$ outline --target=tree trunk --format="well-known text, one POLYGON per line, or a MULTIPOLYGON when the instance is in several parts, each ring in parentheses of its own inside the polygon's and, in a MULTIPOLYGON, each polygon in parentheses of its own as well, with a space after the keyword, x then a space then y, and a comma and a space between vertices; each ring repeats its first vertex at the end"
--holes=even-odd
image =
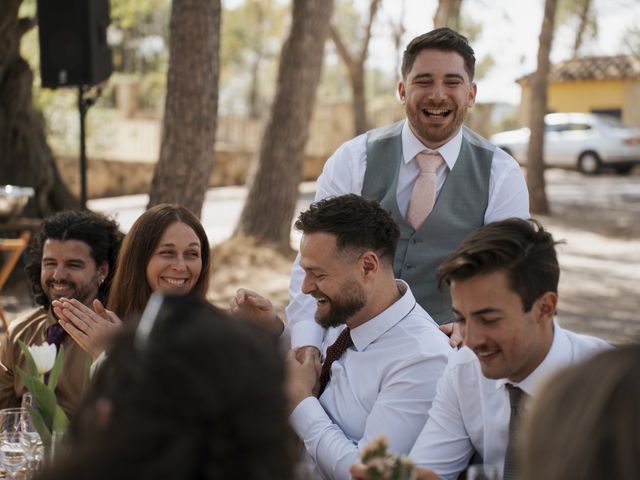
POLYGON ((448 27, 457 31, 460 29, 460 13, 462 0, 439 0, 437 9, 433 19, 434 24, 434 28, 448 27))
POLYGON ((354 134, 357 135, 365 132, 369 129, 366 110, 365 79, 365 73, 364 64, 367 58, 372 26, 380 4, 380 0, 371 0, 369 7, 369 15, 359 52, 355 55, 351 54, 337 29, 332 25, 330 28, 330 36, 335 45, 338 54, 346 66, 350 79, 353 97, 352 103, 354 122, 354 134))
POLYGON ((308 138, 311 116, 321 73, 325 39, 327 38, 333 6, 333 0, 294 0, 291 29, 281 53, 275 98, 262 140, 259 155, 257 171, 253 179, 247 199, 234 235, 243 235, 252 237, 261 243, 270 243, 282 252, 290 252, 290 235, 291 223, 297 199, 305 145, 308 138))
POLYGON ((550 53, 553 39, 555 14, 556 10, 557 0, 545 0, 544 15, 539 40, 539 46, 537 60, 537 70, 533 78, 531 87, 532 91, 529 125, 531 131, 527 159, 527 181, 530 199, 530 209, 533 214, 549 214, 549 206, 545 190, 544 167, 543 153, 544 149, 544 116, 546 112, 548 77, 550 66, 550 53))
POLYGON ((400 73, 402 60, 402 47, 403 49, 402 41, 406 31, 405 24, 406 4, 406 0, 400 0, 399 4, 400 14, 397 22, 390 20, 389 25, 391 29, 394 48, 395 53, 396 51, 396 73, 399 77, 400 73))
POLYGON ((580 0, 578 7, 579 8, 578 15, 578 25, 574 42, 573 51, 573 57, 577 58, 580 50, 584 42, 585 35, 590 21, 590 12, 592 4, 592 0, 580 0))
POLYGON ((24 214, 28 216, 45 217, 58 210, 78 208, 80 204, 64 184, 61 179, 51 151, 47 143, 43 120, 33 106, 32 97, 33 74, 28 64, 20 55, 19 47, 22 35, 35 25, 34 20, 27 18, 18 18, 18 11, 22 0, 0 0, 0 71, 0 184, 13 184, 33 187, 36 193, 25 209, 24 214))
POLYGON ((256 23, 253 30, 253 52, 254 56, 251 66, 251 79, 250 88, 248 96, 248 117, 256 120, 261 118, 262 111, 260 103, 260 69, 264 52, 263 43, 265 39, 265 25, 266 16, 264 0, 256 0, 251 3, 251 7, 254 9, 256 17, 256 23))
POLYGON ((173 0, 170 25, 170 42, 167 90, 160 157, 155 169, 150 194, 149 207, 164 202, 182 204, 200 216, 213 163, 218 101, 219 57, 221 5, 219 0, 173 0))

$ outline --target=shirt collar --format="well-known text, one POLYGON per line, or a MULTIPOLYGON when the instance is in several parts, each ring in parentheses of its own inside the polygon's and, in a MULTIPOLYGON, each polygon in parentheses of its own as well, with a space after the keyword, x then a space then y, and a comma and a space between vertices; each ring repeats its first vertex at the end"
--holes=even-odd
MULTIPOLYGON (((402 130, 401 136, 402 144, 403 160, 405 164, 413 160, 416 154, 425 151, 435 151, 425 146, 415 135, 411 129, 408 122, 405 120, 402 130)), ((449 169, 453 169, 460 152, 462 141, 463 132, 461 127, 456 135, 450 140, 436 150, 443 158, 449 169)))
POLYGON ((541 383, 545 381, 550 375, 558 371, 558 369, 568 366, 571 362, 571 346, 563 330, 557 324, 554 319, 553 326, 553 340, 549 351, 543 360, 533 372, 523 380, 518 383, 511 382, 507 379, 501 379, 496 381, 496 387, 499 388, 503 386, 507 383, 513 384, 519 387, 526 393, 531 396, 535 395, 541 383))
POLYGON ((396 284, 401 296, 398 300, 381 313, 355 328, 351 330, 351 338, 357 351, 361 351, 398 323, 410 313, 416 307, 416 301, 407 283, 402 280, 396 279, 396 284))

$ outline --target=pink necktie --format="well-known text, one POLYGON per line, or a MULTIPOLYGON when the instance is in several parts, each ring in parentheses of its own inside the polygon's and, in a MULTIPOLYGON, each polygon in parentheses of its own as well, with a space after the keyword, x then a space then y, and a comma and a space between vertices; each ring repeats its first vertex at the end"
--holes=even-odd
POLYGON ((436 193, 436 171, 443 161, 439 153, 435 152, 433 153, 422 152, 417 154, 415 158, 420 169, 420 174, 416 180, 412 193, 407 214, 407 222, 416 230, 420 227, 432 210, 434 206, 436 193))

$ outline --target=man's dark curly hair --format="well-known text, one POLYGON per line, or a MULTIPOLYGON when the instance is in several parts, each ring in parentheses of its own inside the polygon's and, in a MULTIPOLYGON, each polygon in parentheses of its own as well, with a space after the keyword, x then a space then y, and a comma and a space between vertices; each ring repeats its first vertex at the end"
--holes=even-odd
POLYGON ((556 243, 550 233, 546 231, 538 221, 512 218, 506 220, 490 223, 478 229, 465 238, 464 242, 438 267, 437 276, 440 287, 453 281, 465 280, 475 276, 501 271, 506 272, 510 288, 520 296, 525 312, 529 311, 535 301, 548 291, 557 293, 560 271, 555 248, 556 243))
POLYGON ((324 199, 312 204, 308 210, 301 213, 294 226, 304 234, 321 232, 335 235, 337 248, 341 250, 354 250, 359 252, 369 249, 374 251, 380 259, 392 264, 400 234, 398 226, 389 213, 380 206, 378 202, 353 194, 348 194, 324 199))
POLYGON ((121 241, 123 236, 116 222, 96 213, 88 211, 73 211, 69 210, 57 213, 45 219, 40 231, 33 240, 30 247, 27 264, 25 269, 35 301, 45 307, 49 308, 49 300, 41 286, 41 265, 44 243, 49 239, 61 241, 74 240, 81 241, 88 245, 93 259, 98 267, 106 261, 109 266, 109 272, 103 283, 100 285, 97 298, 105 304, 108 295, 115 269, 116 261, 121 241))
POLYGON ((188 296, 164 298, 150 332, 142 342, 140 332, 135 333, 136 320, 126 323, 109 351, 109 356, 95 376, 91 386, 70 426, 68 458, 61 457, 48 474, 47 479, 107 480, 118 478, 192 480, 292 480, 295 451, 294 435, 288 424, 284 360, 279 352, 276 338, 262 327, 240 318, 235 318, 203 301, 188 296), (109 405, 107 419, 100 411, 105 402, 109 405))
POLYGON ((407 46, 403 54, 402 66, 401 67, 402 78, 405 79, 412 68, 416 58, 421 51, 428 49, 447 51, 452 51, 457 53, 464 59, 464 65, 470 81, 473 81, 475 69, 475 54, 466 37, 447 27, 438 28, 414 38, 407 46))

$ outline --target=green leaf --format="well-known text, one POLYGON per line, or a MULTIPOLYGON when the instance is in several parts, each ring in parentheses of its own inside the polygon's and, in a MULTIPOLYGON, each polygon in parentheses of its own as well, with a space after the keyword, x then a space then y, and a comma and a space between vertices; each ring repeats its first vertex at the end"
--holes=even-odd
POLYGON ((36 364, 34 359, 26 344, 20 340, 18 340, 18 344, 22 351, 25 356, 26 361, 28 370, 31 377, 35 377, 38 376, 38 372, 36 364))
POLYGON ((20 376, 36 402, 36 406, 47 426, 51 426, 53 422, 57 400, 53 391, 41 381, 27 375, 22 369, 18 368, 18 372, 20 376))
POLYGON ((60 347, 57 353, 53 368, 50 372, 49 376, 48 385, 51 390, 55 391, 60 373, 63 360, 64 350, 63 344, 60 347))
POLYGON ((69 421, 67 416, 60 406, 56 404, 55 411, 53 422, 52 431, 65 432, 67 429, 69 421))
POLYGON ((45 448, 48 448, 51 444, 51 439, 52 437, 51 432, 44 421, 38 410, 27 404, 27 409, 32 419, 33 424, 40 436, 42 441, 45 448))

